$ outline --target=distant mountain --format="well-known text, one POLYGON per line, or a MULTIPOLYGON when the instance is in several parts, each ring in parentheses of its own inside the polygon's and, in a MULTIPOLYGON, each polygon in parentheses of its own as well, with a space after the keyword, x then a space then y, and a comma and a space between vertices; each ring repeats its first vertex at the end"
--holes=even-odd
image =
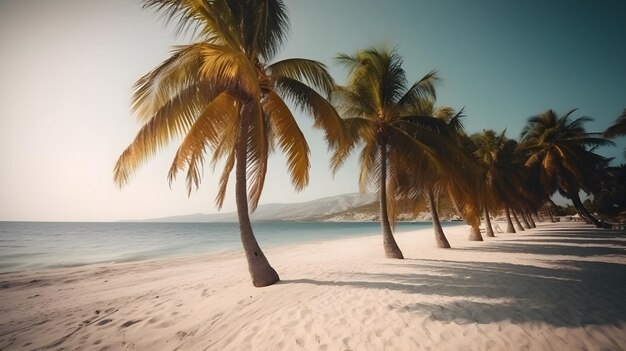
MULTIPOLYGON (((251 220, 260 221, 379 221, 379 206, 376 194, 366 193, 353 193, 318 199, 309 202, 295 203, 279 203, 260 205, 256 211, 251 214, 251 220)), ((133 222, 237 222, 237 212, 226 212, 228 213, 205 214, 199 213, 195 214, 138 220, 133 222)), ((399 208, 400 212, 398 219, 402 221, 428 221, 432 218, 424 201, 411 211, 403 211, 399 208)), ((439 203, 439 215, 442 220, 460 219, 447 197, 441 196, 439 203)))
MULTIPOLYGON (((328 220, 351 220, 352 213, 352 209, 377 207, 373 204, 377 201, 376 195, 369 193, 353 193, 336 196, 323 198, 307 202, 299 203, 291 203, 287 204, 279 203, 260 205, 255 212, 251 214, 251 219, 259 221, 266 220, 303 221, 328 220)), ((229 213, 206 214, 199 213, 195 214, 140 220, 140 222, 233 222, 237 221, 237 216, 236 212, 227 212, 229 213)), ((369 218, 361 218, 357 215, 353 220, 368 220, 369 218)))

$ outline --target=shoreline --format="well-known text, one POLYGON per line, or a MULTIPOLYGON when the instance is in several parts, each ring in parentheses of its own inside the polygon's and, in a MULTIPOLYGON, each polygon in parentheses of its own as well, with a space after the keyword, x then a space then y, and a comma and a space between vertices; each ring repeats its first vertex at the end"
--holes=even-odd
POLYGON ((220 255, 28 272, 0 275, 0 349, 34 349, 47 347, 92 350, 138 349, 263 350, 292 349, 320 350, 333 349, 374 350, 385 349, 418 349, 457 350, 471 345, 472 349, 496 350, 537 349, 618 349, 626 347, 626 282, 623 273, 626 266, 626 236, 623 232, 600 230, 576 223, 539 224, 538 228, 515 234, 500 234, 483 242, 469 242, 467 225, 444 228, 453 249, 437 249, 431 228, 396 234, 398 244, 405 254, 406 260, 385 259, 379 235, 286 245, 265 249, 268 258, 281 276, 281 282, 261 290, 251 286, 242 251, 220 255))
MULTIPOLYGON (((171 231, 181 225, 181 237, 191 238, 180 246, 175 244, 166 245, 158 234, 153 240, 150 235, 145 233, 146 229, 138 229, 144 231, 145 246, 133 245, 120 248, 127 251, 115 251, 119 246, 102 246, 101 237, 96 238, 100 243, 97 248, 88 246, 84 247, 87 251, 82 251, 81 246, 71 243, 67 246, 56 244, 37 238, 38 242, 46 242, 46 246, 59 247, 60 252, 69 251, 72 256, 64 259, 64 255, 54 254, 45 262, 46 257, 25 258, 31 255, 41 255, 41 249, 32 244, 23 244, 19 241, 12 242, 11 235, 8 243, 25 247, 16 253, 6 250, 0 253, 0 277, 4 274, 52 269, 59 269, 160 260, 212 255, 239 251, 241 247, 236 229, 237 223, 227 223, 228 228, 213 229, 223 227, 224 223, 180 222, 182 223, 160 222, 130 224, 130 235, 134 235, 134 226, 150 228, 158 233, 171 231), (228 237, 229 241, 221 242, 217 239, 220 235, 228 237), (206 223, 206 233, 201 232, 206 223), (195 239, 199 245, 191 245, 195 239), (8 260, 2 262, 5 254, 8 260), (83 256, 75 254, 81 251, 83 256), (216 230, 224 234, 217 234, 216 230), (24 260, 18 255, 23 255, 24 260)), ((257 238, 263 249, 279 246, 356 237, 378 235, 378 223, 366 222, 327 222, 305 221, 263 221, 256 224, 260 226, 257 238), (268 235, 267 226, 277 225, 276 230, 286 233, 284 226, 296 225, 292 236, 279 235, 268 235), (365 224, 366 228, 341 227, 342 224, 349 225, 365 224), (318 224, 322 226, 319 232, 319 238, 312 234, 318 224), (336 224, 340 226, 336 228, 331 227, 336 224)), ((112 225, 121 225, 122 229, 128 223, 110 222, 95 223, 67 222, 58 222, 68 228, 92 224, 93 228, 80 227, 87 233, 91 230, 102 231, 101 225, 106 226, 104 230, 121 230, 108 227, 112 225)), ((403 222, 398 232, 420 230, 427 226, 431 226, 431 222, 403 222), (411 228, 414 223, 418 228, 411 228)), ((443 223, 443 227, 453 227, 464 223, 453 222, 443 223)), ((20 224, 29 222, 11 222, 17 229, 20 224)), ((34 227, 30 229, 37 233, 43 229, 34 227)), ((66 228, 52 229, 60 234, 66 228)), ((121 236, 111 240, 124 241, 121 236)), ((53 237, 49 240, 60 240, 53 237)), ((28 235, 28 230, 22 230, 28 235)), ((7 226, 9 232, 11 227, 7 226)))

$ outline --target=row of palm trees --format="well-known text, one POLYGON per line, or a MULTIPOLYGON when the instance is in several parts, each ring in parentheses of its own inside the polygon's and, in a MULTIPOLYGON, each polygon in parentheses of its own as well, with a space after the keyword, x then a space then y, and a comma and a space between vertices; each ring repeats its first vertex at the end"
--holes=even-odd
POLYGON ((578 196, 580 190, 591 191, 593 169, 605 167, 607 160, 593 152, 593 147, 611 143, 598 136, 586 133, 582 125, 588 118, 571 119, 571 112, 561 117, 551 110, 530 118, 518 143, 493 130, 467 136, 463 127, 463 112, 436 106, 436 84, 440 76, 434 70, 413 84, 408 83, 401 56, 393 49, 371 48, 337 56, 337 61, 347 69, 346 85, 337 85, 323 63, 300 58, 272 61, 286 38, 289 25, 285 4, 280 0, 144 0, 144 6, 161 13, 181 30, 194 30, 199 42, 177 48, 169 59, 137 81, 132 99, 134 112, 143 124, 136 137, 120 156, 114 168, 114 181, 121 186, 126 184, 138 167, 175 138, 182 139, 167 176, 172 182, 179 172, 185 172, 188 191, 199 186, 206 156, 210 154, 213 167, 222 160, 224 165, 216 199, 216 206, 221 209, 231 173, 235 170, 235 192, 241 239, 254 287, 266 286, 280 280, 255 239, 249 215, 258 205, 263 188, 270 153, 277 148, 286 154, 288 172, 297 191, 303 189, 309 182, 309 147, 290 107, 294 106, 313 118, 315 127, 322 129, 331 150, 331 171, 336 172, 349 156, 358 149, 360 166, 359 183, 362 191, 372 185, 378 190, 384 251, 388 258, 404 258, 392 234, 400 203, 406 208, 415 208, 424 201, 429 202, 438 247, 450 247, 438 218, 436 201, 447 197, 471 228, 470 240, 482 240, 480 229, 481 214, 485 220, 486 236, 494 236, 489 217, 503 210, 507 218, 507 231, 514 232, 511 215, 521 231, 520 217, 528 229, 534 225, 533 217, 557 190, 570 198, 583 218, 600 224, 582 205, 578 196))

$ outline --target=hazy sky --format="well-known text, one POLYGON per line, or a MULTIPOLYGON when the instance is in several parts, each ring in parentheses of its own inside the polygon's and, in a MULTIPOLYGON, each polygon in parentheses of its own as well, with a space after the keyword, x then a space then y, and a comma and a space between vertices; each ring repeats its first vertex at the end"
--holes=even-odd
MULTIPOLYGON (((137 173, 129 185, 120 191, 112 182, 112 168, 118 155, 132 139, 139 126, 130 112, 129 101, 133 82, 167 58, 173 45, 189 42, 184 38, 176 38, 153 11, 142 10, 138 0, 1 0, 0 5, 0 159, 0 220, 51 220, 88 221, 145 218, 213 211, 217 177, 207 169, 201 189, 188 198, 182 178, 169 189, 166 174, 175 148, 167 149, 137 173)), ((596 121, 587 125, 589 131, 602 131, 626 108, 626 26, 624 1, 439 1, 287 0, 292 28, 290 39, 278 58, 305 57, 324 61, 338 81, 344 81, 344 71, 332 61, 338 52, 352 52, 375 44, 394 45, 404 57, 409 79, 414 81, 432 69, 439 70, 444 80, 440 86, 438 103, 467 110, 466 127, 471 133, 485 128, 506 129, 510 137, 517 137, 528 116, 553 108, 561 113, 579 107, 575 116, 589 115, 596 121)), ((333 179, 328 170, 328 156, 320 133, 310 130, 311 120, 301 115, 299 121, 310 141, 312 166, 310 186, 299 194, 291 190, 282 156, 273 157, 261 203, 295 202, 358 191, 356 158, 350 159, 333 179)), ((621 163, 625 142, 622 138, 616 148, 601 150, 621 163)), ((232 190, 223 210, 234 210, 232 190)))

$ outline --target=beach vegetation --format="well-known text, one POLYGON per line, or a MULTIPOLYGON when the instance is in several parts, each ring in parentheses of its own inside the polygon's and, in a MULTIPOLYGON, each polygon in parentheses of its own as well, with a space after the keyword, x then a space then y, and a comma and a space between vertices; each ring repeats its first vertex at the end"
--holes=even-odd
MULTIPOLYGON (((601 222, 583 205, 579 193, 583 191, 589 194, 599 190, 599 183, 593 179, 598 173, 603 171, 608 164, 609 160, 595 152, 596 147, 614 144, 597 133, 590 133, 585 130, 584 123, 593 120, 589 117, 572 118, 572 114, 577 110, 572 110, 560 116, 553 110, 549 110, 534 116, 530 117, 520 136, 521 140, 520 148, 528 155, 525 165, 529 168, 533 178, 530 184, 535 183, 541 186, 549 197, 556 191, 571 200, 579 215, 590 223, 601 226, 601 222)), ((532 216, 528 213, 528 219, 532 221, 532 216)))
POLYGON ((155 10, 176 26, 179 32, 193 32, 197 42, 177 47, 169 58, 137 81, 132 99, 132 108, 141 124, 139 131, 130 145, 123 151, 114 167, 114 181, 121 186, 126 184, 132 175, 144 162, 176 139, 180 142, 168 174, 171 183, 180 172, 185 172, 188 192, 200 185, 206 160, 209 155, 212 167, 223 166, 215 202, 218 208, 222 207, 231 173, 235 171, 235 194, 241 238, 253 285, 258 287, 270 285, 279 280, 279 276, 265 256, 254 235, 249 215, 258 205, 265 181, 270 153, 279 148, 286 156, 286 167, 296 191, 303 189, 309 182, 309 147, 290 107, 295 106, 314 118, 314 126, 324 129, 329 146, 339 144, 343 137, 343 123, 327 99, 331 93, 334 83, 324 64, 312 60, 297 58, 274 61, 275 56, 286 41, 289 25, 285 3, 280 0, 226 0, 204 1, 180 0, 144 0, 144 7, 155 10))
POLYGON ((374 47, 360 50, 353 54, 340 54, 336 60, 346 68, 348 75, 347 84, 337 87, 333 96, 334 102, 344 121, 347 137, 345 147, 338 148, 333 156, 333 170, 339 169, 347 157, 357 146, 361 148, 359 155, 360 172, 359 177, 360 191, 366 191, 369 185, 373 184, 379 194, 380 218, 384 250, 387 257, 402 259, 403 255, 393 236, 392 227, 395 215, 396 191, 395 186, 397 177, 401 176, 404 165, 416 164, 424 155, 436 163, 436 152, 432 145, 422 142, 416 133, 426 137, 426 131, 416 130, 412 124, 409 108, 417 99, 435 97, 435 84, 439 78, 436 71, 429 72, 409 87, 401 56, 394 49, 374 47))

